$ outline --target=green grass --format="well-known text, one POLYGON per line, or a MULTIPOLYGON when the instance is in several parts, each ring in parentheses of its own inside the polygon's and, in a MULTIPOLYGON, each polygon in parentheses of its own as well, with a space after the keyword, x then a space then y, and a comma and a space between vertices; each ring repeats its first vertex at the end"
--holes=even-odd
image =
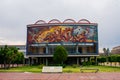
POLYGON ((19 67, 7 69, 8 70, 2 69, 0 69, 0 72, 41 72, 43 70, 38 67, 40 66, 22 66, 24 67, 19 67))
MULTIPOLYGON (((80 72, 80 69, 86 69, 90 68, 95 69, 93 68, 98 69, 99 69, 99 72, 120 72, 120 67, 116 67, 104 66, 89 66, 79 67, 73 68, 69 66, 69 67, 64 68, 63 71, 64 72, 80 72)), ((91 71, 92 72, 94 70, 87 70, 87 72, 91 71)), ((85 70, 85 72, 86 72, 86 71, 85 70)))
MULTIPOLYGON (((63 72, 68 73, 75 73, 80 72, 80 69, 83 68, 95 68, 99 69, 99 72, 120 72, 120 67, 116 67, 104 66, 90 66, 78 67, 74 68, 71 66, 65 66, 67 67, 63 68, 63 72)), ((43 70, 39 67, 41 66, 22 66, 24 67, 11 68, 7 70, 1 69, 0 68, 0 72, 28 72, 39 73, 43 70)), ((89 71, 90 70, 86 71, 89 72, 89 71)), ((90 71, 92 72, 91 69, 90 71)))

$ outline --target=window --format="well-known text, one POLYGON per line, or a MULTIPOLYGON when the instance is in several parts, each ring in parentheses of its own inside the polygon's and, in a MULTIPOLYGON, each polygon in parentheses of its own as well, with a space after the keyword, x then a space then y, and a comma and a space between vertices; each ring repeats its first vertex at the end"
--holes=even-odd
POLYGON ((76 46, 74 45, 66 45, 64 46, 65 48, 68 52, 68 54, 72 54, 76 53, 76 46))

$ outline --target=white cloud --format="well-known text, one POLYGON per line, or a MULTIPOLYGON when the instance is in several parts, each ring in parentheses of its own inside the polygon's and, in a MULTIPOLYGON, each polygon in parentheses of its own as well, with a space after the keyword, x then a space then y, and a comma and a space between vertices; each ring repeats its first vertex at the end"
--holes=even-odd
POLYGON ((99 53, 104 53, 103 50, 103 48, 99 48, 99 53))
POLYGON ((25 45, 25 41, 15 41, 3 39, 1 37, 0 41, 0 45, 25 45))

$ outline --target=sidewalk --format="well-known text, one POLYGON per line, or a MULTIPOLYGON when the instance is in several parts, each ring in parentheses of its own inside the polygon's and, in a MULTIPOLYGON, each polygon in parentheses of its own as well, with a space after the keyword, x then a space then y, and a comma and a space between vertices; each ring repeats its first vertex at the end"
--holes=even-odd
POLYGON ((111 73, 0 73, 0 80, 120 80, 120 72, 114 72, 116 73, 113 72, 111 73))

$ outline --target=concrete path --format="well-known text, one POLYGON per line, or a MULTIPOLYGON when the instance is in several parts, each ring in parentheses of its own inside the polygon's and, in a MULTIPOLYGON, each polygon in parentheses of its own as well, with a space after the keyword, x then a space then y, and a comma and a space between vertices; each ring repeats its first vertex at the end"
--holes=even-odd
POLYGON ((98 73, 100 72, 96 73, 31 73, 25 72, 27 73, 0 73, 0 80, 120 80, 120 72, 117 72, 113 73, 115 72, 109 73, 98 73))

